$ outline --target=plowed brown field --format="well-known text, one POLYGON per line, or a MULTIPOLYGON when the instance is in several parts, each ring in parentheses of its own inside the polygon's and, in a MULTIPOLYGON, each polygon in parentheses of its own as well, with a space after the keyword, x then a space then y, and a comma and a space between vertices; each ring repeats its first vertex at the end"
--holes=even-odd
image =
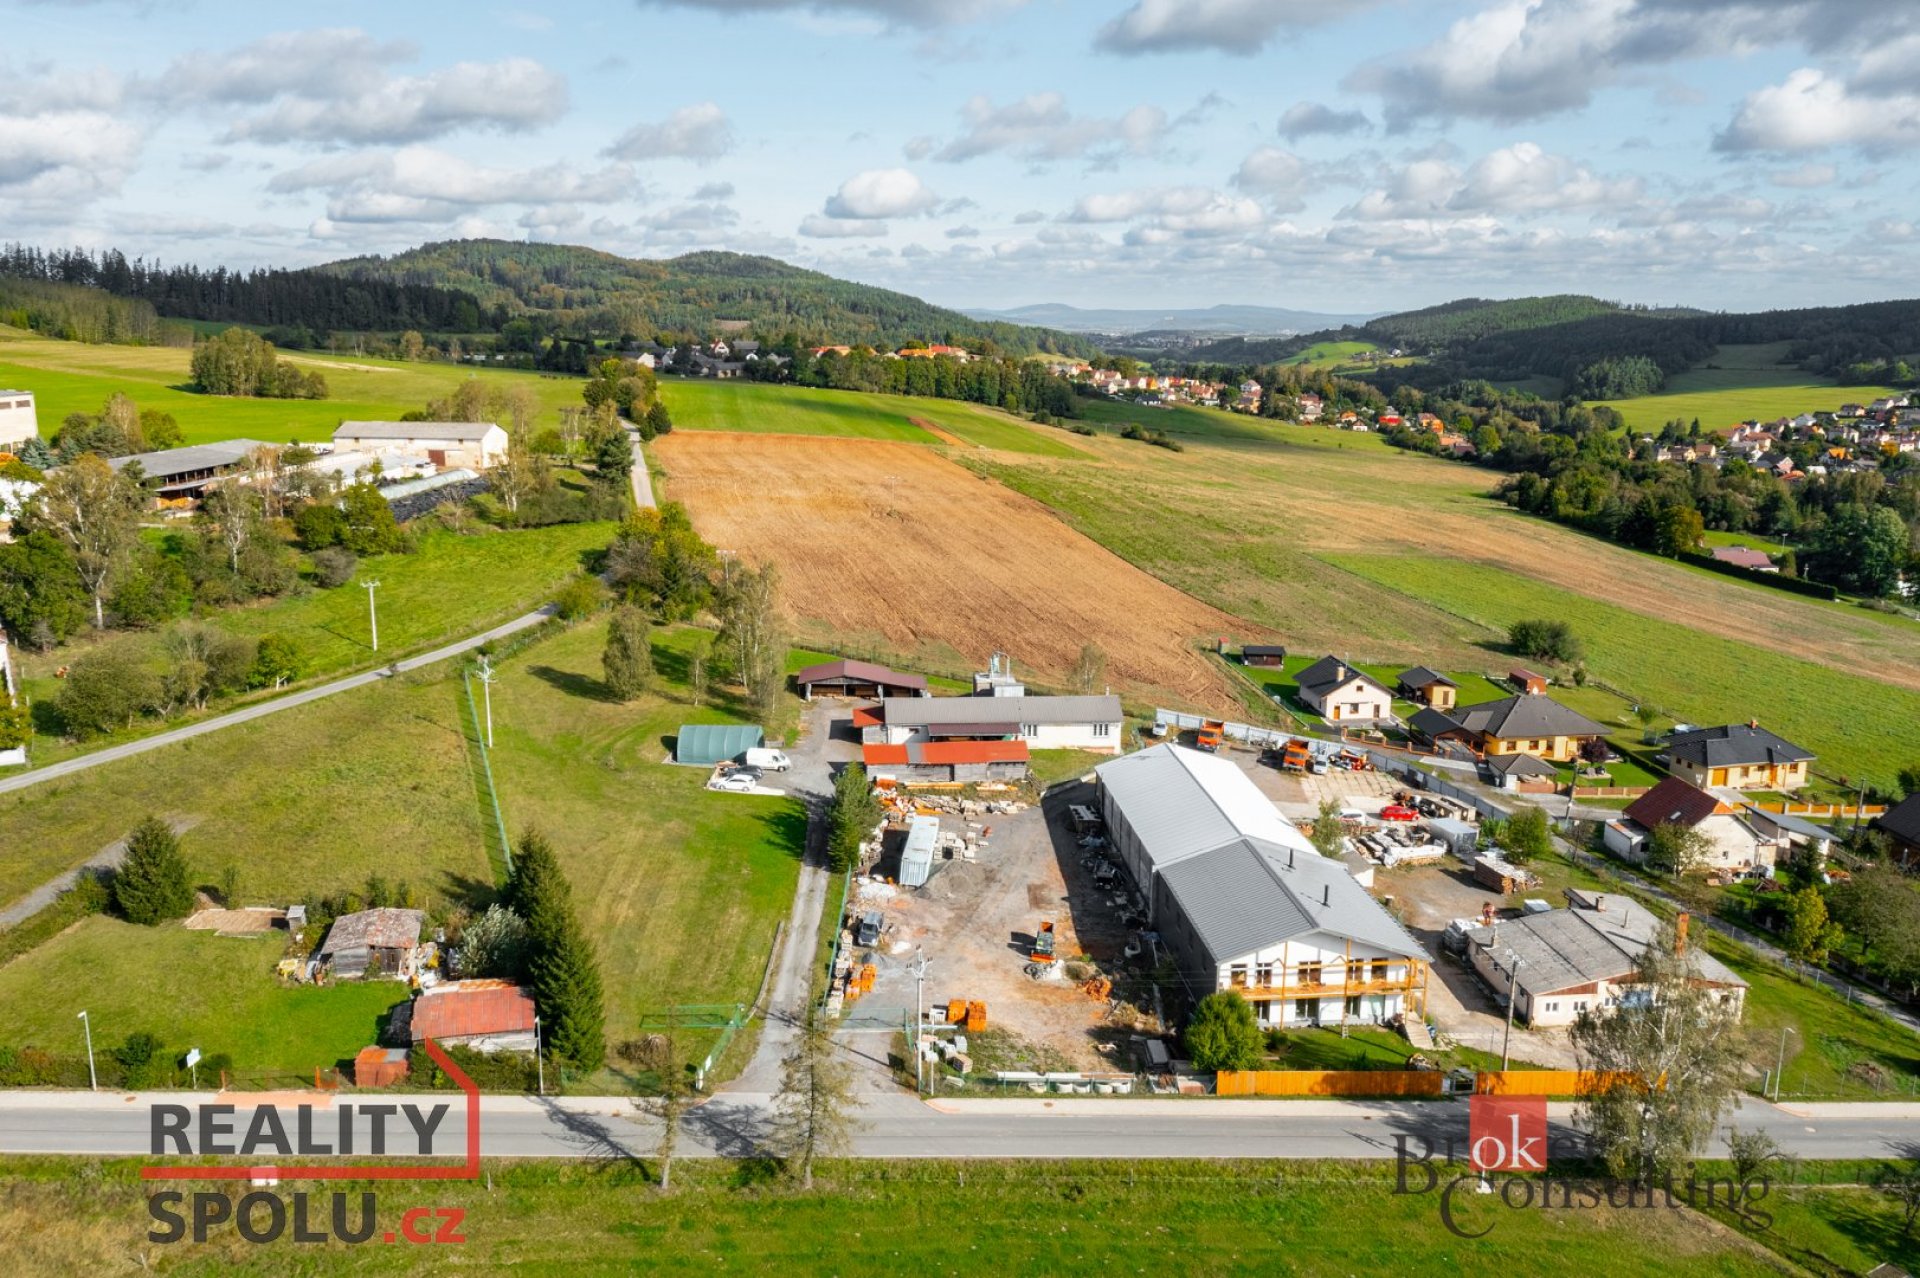
POLYGON ((974 475, 925 447, 879 441, 687 432, 662 438, 653 447, 667 473, 667 494, 686 505, 699 532, 713 544, 751 559, 779 562, 788 608, 798 617, 847 636, 878 636, 888 647, 907 653, 947 649, 976 664, 998 649, 1024 668, 1056 682, 1071 668, 1085 642, 1097 643, 1108 655, 1108 678, 1133 690, 1158 692, 1200 709, 1234 705, 1224 678, 1193 646, 1210 635, 1246 634, 1247 625, 1149 576, 1062 522, 1041 504, 974 475))

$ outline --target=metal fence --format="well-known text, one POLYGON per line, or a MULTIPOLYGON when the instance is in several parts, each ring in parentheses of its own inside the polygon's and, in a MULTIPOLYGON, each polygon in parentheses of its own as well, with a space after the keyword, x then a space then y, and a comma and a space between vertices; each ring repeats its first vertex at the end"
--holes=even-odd
POLYGON ((496 861, 498 878, 503 884, 512 874, 512 852, 491 770, 489 752, 485 738, 485 732, 474 697, 470 671, 463 668, 462 674, 471 747, 477 755, 480 764, 476 777, 482 791, 483 805, 482 815, 483 835, 488 843, 490 856, 496 861), (492 828, 487 829, 489 816, 492 828))
MULTIPOLYGON (((1298 736, 1302 741, 1310 738, 1277 729, 1235 722, 1224 722, 1223 736, 1254 748, 1283 747, 1298 736)), ((1155 708, 1155 724, 1178 730, 1197 730, 1210 721, 1204 717, 1162 708, 1155 708)))

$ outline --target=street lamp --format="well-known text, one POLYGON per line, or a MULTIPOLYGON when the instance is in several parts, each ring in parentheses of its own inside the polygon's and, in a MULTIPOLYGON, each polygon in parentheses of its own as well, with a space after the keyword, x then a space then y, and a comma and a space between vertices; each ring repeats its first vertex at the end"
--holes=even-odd
POLYGON ((1784 1071, 1784 1057, 1788 1034, 1798 1034, 1793 1028, 1783 1025, 1781 1036, 1777 1066, 1774 1077, 1774 1102, 1779 1103, 1781 1088, 1781 1077, 1784 1071))
POLYGON ((923 1078, 924 1054, 922 1047, 925 1020, 924 1011, 924 980, 930 962, 924 955, 924 947, 920 947, 916 952, 916 1018, 913 1044, 916 1061, 916 1093, 924 1090, 923 1078))
POLYGON ((368 591, 371 643, 372 651, 379 652, 377 621, 374 591, 381 583, 377 580, 372 580, 361 583, 368 591))
POLYGON ((485 729, 486 745, 490 751, 493 747, 493 724, 491 712, 491 685, 496 676, 491 666, 489 657, 483 653, 479 657, 478 679, 483 683, 483 695, 485 707, 485 729))
POLYGON ((1506 1022, 1502 1054, 1502 1073, 1506 1072, 1509 1066, 1510 1057, 1509 1053, 1511 1033, 1514 1019, 1514 1010, 1518 995, 1517 982, 1518 972, 1525 962, 1508 949, 1507 956, 1510 962, 1506 1022))
POLYGON ((540 1022, 537 1012, 534 1019, 535 1050, 537 1071, 537 1083, 539 1095, 544 1096, 544 1063, 541 1051, 540 1032, 540 1022))
POLYGON ((90 1090, 97 1091, 97 1078, 90 1027, 90 1018, 87 1010, 82 1010, 76 1016, 83 1021, 89 1070, 90 1090))

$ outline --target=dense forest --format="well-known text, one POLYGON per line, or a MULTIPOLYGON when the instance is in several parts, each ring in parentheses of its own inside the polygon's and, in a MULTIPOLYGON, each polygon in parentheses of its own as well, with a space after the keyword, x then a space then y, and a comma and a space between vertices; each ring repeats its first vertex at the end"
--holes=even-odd
POLYGON ((784 363, 765 359, 749 366, 748 376, 756 380, 788 382, 802 386, 955 399, 1036 415, 1041 420, 1075 416, 1073 385, 1033 361, 1002 357, 980 358, 964 362, 946 357, 901 359, 856 349, 843 356, 830 350, 815 358, 806 348, 789 344, 774 351, 787 357, 784 363))
POLYGON ((584 247, 476 239, 432 243, 392 256, 348 259, 315 269, 336 277, 460 290, 490 305, 557 318, 571 335, 707 338, 727 329, 769 340, 790 334, 809 344, 867 344, 891 348, 915 339, 1025 355, 1042 352, 1090 356, 1099 349, 1085 337, 996 321, 981 321, 901 293, 845 281, 765 257, 704 251, 666 260, 630 259, 584 247))
POLYGON ((152 305, 142 300, 117 297, 92 287, 0 275, 0 323, 58 339, 92 343, 189 345, 193 337, 190 325, 163 322, 152 305))

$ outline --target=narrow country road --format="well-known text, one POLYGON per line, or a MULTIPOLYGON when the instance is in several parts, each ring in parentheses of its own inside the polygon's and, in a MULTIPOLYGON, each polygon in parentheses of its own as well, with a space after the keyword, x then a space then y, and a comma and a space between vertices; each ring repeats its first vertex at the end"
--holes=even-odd
POLYGON ((655 509, 657 505, 651 486, 650 476, 638 431, 633 423, 622 420, 629 434, 632 453, 632 466, 630 478, 635 506, 639 509, 655 509))
POLYGON ((29 770, 0 780, 0 795, 121 760, 358 688, 392 676, 395 669, 404 672, 441 662, 474 649, 488 641, 507 637, 544 621, 556 613, 551 604, 486 631, 380 669, 363 672, 154 735, 29 770))

